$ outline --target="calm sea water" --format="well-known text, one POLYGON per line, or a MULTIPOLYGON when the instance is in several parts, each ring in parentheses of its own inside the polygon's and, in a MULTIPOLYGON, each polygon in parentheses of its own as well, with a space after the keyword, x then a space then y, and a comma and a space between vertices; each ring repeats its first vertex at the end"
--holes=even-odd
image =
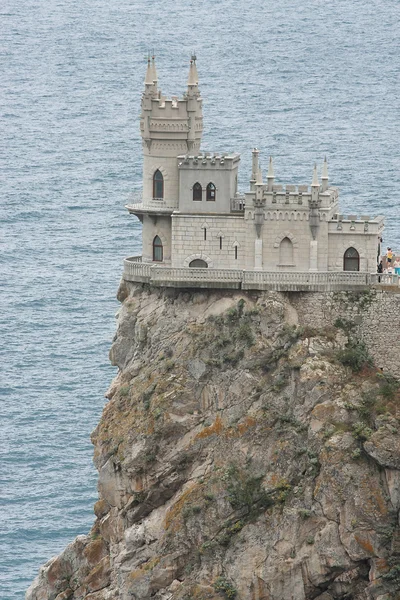
POLYGON ((138 123, 146 51, 155 48, 160 84, 165 94, 181 93, 185 89, 190 52, 196 50, 205 118, 204 149, 242 152, 241 187, 245 189, 250 172, 251 147, 260 147, 264 167, 273 153, 278 183, 311 183, 313 163, 328 157, 331 182, 340 187, 343 212, 387 215, 386 243, 400 250, 400 181, 399 0, 290 1, 248 3, 235 0, 176 3, 171 1, 45 0, 3 0, 0 6, 1 249, 0 304, 1 343, 0 544, 0 599, 19 600, 42 563, 57 553, 78 534, 87 532, 93 521, 92 507, 97 495, 89 434, 99 420, 104 400, 103 395, 116 371, 108 363, 108 350, 115 328, 116 294, 123 257, 140 251, 140 225, 123 210, 127 195, 140 186, 141 150, 138 123))

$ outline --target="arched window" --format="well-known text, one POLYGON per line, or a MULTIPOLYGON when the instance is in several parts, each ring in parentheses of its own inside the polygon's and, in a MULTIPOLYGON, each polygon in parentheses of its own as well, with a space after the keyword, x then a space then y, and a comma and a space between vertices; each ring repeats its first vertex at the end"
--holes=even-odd
POLYGON ((287 236, 280 242, 279 255, 279 265, 293 265, 293 245, 291 241, 287 236))
POLYGON ((215 201, 216 199, 216 188, 214 184, 210 182, 207 186, 206 191, 206 200, 209 201, 215 201))
POLYGON ((153 244, 153 261, 162 262, 163 260, 163 245, 161 240, 159 236, 158 235, 154 237, 153 244))
POLYGON ((354 247, 350 247, 344 252, 343 269, 345 271, 360 271, 360 257, 358 251, 354 247))
POLYGON ((203 260, 199 259, 194 259, 189 263, 189 267, 194 268, 208 268, 208 264, 203 260))
POLYGON ((153 198, 162 199, 164 198, 164 179, 162 173, 157 169, 154 174, 153 177, 153 198))
POLYGON ((193 201, 202 201, 202 187, 200 183, 196 182, 193 187, 193 201))

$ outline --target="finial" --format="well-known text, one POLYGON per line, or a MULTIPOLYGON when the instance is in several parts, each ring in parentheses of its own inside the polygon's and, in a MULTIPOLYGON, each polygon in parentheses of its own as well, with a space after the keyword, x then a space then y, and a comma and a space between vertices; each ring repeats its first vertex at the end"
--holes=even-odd
POLYGON ((312 183, 312 187, 317 187, 319 188, 318 176, 317 171, 317 164, 315 163, 314 167, 312 183))
POLYGON ((274 178, 273 157, 271 156, 270 155, 269 161, 268 172, 267 177, 270 178, 274 178))

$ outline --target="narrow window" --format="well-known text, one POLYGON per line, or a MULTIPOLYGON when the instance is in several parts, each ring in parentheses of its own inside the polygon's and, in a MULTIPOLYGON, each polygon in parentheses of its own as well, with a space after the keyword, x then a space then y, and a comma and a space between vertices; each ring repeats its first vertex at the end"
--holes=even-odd
POLYGON ((235 260, 237 260, 238 256, 238 248, 239 247, 235 246, 235 260))
POLYGON ((193 187, 193 201, 202 201, 202 187, 200 183, 196 182, 193 187))
POLYGON ((162 174, 160 170, 156 170, 153 177, 153 198, 156 199, 163 199, 164 197, 164 179, 162 174))
POLYGON ((207 230, 208 229, 204 228, 204 240, 208 239, 207 238, 207 230))
POLYGON ((206 191, 206 200, 209 201, 215 201, 216 199, 216 188, 214 184, 210 182, 207 186, 206 191))
POLYGON ((153 261, 160 262, 164 261, 163 260, 163 247, 162 242, 158 235, 154 237, 153 244, 153 261))
POLYGON ((220 249, 222 249, 222 237, 219 238, 220 249))
POLYGON ((353 247, 349 247, 344 254, 344 260, 343 271, 360 271, 360 257, 358 251, 353 247))
POLYGON ((287 236, 280 242, 279 255, 279 261, 280 265, 293 265, 293 245, 291 241, 287 236))

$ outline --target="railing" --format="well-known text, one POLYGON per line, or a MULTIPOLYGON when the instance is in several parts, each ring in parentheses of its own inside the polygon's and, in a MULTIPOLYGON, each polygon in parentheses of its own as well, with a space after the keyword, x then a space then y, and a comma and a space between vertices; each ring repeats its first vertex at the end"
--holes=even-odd
POLYGON ((245 208, 245 200, 244 195, 243 197, 239 197, 231 198, 231 212, 240 212, 240 213, 244 212, 245 208))
POLYGON ((141 208, 145 209, 164 210, 170 211, 178 208, 178 201, 174 199, 175 200, 160 198, 143 198, 143 195, 140 193, 131 193, 128 198, 128 207, 132 206, 141 205, 141 208))
POLYGON ((255 289, 262 290, 291 291, 333 291, 366 289, 372 285, 387 286, 399 286, 399 275, 389 274, 373 274, 358 272, 284 272, 250 271, 227 269, 190 268, 181 268, 162 266, 158 264, 142 262, 142 257, 136 256, 124 260, 124 267, 123 278, 128 281, 145 282, 163 287, 190 287, 242 289, 247 290, 255 289))

